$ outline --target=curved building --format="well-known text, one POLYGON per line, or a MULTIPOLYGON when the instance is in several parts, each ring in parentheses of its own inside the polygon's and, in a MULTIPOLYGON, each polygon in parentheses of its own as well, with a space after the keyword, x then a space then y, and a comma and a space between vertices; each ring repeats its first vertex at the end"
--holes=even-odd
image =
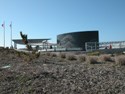
POLYGON ((57 36, 57 44, 61 46, 61 47, 68 48, 83 48, 81 49, 85 50, 85 43, 88 42, 99 42, 99 35, 97 30, 93 30, 95 31, 86 31, 74 32, 61 34, 57 36))

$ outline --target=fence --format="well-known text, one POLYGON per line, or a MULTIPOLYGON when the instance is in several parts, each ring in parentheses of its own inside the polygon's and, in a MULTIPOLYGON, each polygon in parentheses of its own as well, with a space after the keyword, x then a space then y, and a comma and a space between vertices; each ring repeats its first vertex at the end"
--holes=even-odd
POLYGON ((111 42, 87 42, 85 43, 85 47, 86 51, 91 51, 99 49, 114 49, 121 48, 125 48, 125 41, 113 41, 111 42))

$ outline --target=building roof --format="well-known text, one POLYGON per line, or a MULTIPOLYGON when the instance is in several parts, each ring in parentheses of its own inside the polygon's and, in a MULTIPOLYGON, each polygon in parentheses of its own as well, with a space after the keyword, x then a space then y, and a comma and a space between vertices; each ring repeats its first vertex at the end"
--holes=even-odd
POLYGON ((87 31, 79 31, 71 32, 60 34, 57 36, 63 35, 72 34, 85 33, 98 33, 100 31, 96 30, 89 30, 87 31))
MULTIPOLYGON (((28 44, 38 44, 48 41, 46 40, 51 40, 49 39, 28 39, 28 44)), ((13 39, 13 42, 17 44, 21 44, 24 45, 23 41, 21 40, 23 39, 13 39)))

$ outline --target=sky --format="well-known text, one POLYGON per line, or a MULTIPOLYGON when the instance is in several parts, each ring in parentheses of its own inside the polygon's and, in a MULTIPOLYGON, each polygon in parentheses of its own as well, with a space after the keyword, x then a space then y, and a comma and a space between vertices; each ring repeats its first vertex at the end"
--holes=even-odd
MULTIPOLYGON (((28 38, 36 39, 45 38, 51 38, 50 42, 56 43, 57 35, 70 32, 86 31, 97 30, 99 31, 99 41, 101 42, 114 41, 125 41, 125 0, 0 0, 0 24, 2 25, 5 20, 5 44, 6 46, 10 46, 11 41, 10 34, 11 31, 9 26, 12 20, 12 31, 13 39, 21 39, 19 32, 22 31, 23 33, 28 35, 28 38)), ((3 46, 3 28, 4 27, 0 26, 0 46, 3 46)))

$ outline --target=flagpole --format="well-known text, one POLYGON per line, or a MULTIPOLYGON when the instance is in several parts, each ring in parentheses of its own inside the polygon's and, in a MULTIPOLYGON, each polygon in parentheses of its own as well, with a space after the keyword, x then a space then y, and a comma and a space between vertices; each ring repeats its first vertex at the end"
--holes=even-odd
POLYGON ((3 24, 4 25, 3 29, 4 27, 4 49, 5 47, 5 20, 3 24))
POLYGON ((12 46, 12 21, 10 25, 11 33, 11 48, 12 46))

